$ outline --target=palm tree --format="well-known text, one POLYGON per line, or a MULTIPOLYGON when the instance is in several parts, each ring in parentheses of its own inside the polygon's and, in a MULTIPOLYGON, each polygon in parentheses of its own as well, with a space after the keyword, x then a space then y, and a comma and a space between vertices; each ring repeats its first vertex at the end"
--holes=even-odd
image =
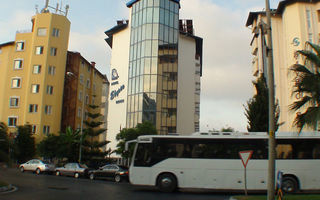
POLYGON ((297 55, 301 56, 305 59, 304 64, 295 64, 290 68, 296 75, 295 80, 295 84, 293 88, 293 95, 302 97, 290 105, 290 109, 298 113, 297 114, 293 124, 299 129, 300 133, 305 126, 315 128, 317 127, 317 123, 320 118, 320 72, 319 74, 320 66, 320 46, 309 42, 306 42, 306 47, 310 46, 312 50, 301 50, 297 51, 297 55))

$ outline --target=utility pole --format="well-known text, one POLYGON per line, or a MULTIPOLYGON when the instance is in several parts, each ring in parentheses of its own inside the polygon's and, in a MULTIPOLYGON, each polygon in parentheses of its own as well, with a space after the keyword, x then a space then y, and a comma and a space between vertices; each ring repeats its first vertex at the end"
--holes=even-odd
POLYGON ((268 72, 268 86, 269 90, 268 94, 269 98, 269 138, 268 147, 269 145, 268 152, 269 157, 268 162, 268 191, 267 196, 268 194, 268 200, 274 200, 275 196, 275 112, 274 114, 275 108, 274 85, 274 80, 273 57, 273 52, 271 26, 271 16, 270 5, 269 0, 264 1, 266 2, 266 7, 267 27, 267 50, 268 72))

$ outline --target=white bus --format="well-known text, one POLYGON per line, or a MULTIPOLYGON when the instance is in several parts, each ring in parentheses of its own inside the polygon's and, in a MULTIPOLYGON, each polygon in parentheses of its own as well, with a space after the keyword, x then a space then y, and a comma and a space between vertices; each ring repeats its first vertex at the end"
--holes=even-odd
MULTIPOLYGON (((252 191, 267 190, 268 148, 268 133, 222 133, 217 135, 216 133, 198 133, 191 136, 160 136, 162 135, 142 136, 138 137, 129 171, 129 177, 131 184, 136 185, 153 186, 157 186, 161 191, 170 192, 180 188, 190 188, 234 190, 244 190, 244 168, 241 160, 239 156, 239 151, 249 150, 253 151, 252 157, 247 166, 247 190, 252 191)), ((320 190, 320 134, 315 132, 313 133, 278 133, 276 138, 277 144, 276 148, 277 152, 276 171, 283 171, 283 181, 282 188, 284 192, 293 193, 302 190, 320 190)))

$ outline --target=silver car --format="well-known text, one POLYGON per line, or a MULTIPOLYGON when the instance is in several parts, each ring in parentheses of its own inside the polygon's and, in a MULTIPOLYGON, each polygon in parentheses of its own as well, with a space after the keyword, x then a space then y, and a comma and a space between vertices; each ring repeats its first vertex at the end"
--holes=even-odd
POLYGON ((62 167, 56 168, 55 172, 56 176, 64 175, 69 176, 74 176, 75 178, 79 178, 81 174, 81 176, 87 176, 88 168, 85 164, 73 163, 68 163, 63 166, 65 167, 62 167))
POLYGON ((37 159, 32 159, 27 162, 20 165, 19 168, 21 172, 28 171, 32 171, 37 173, 35 174, 40 174, 44 172, 54 172, 55 170, 55 166, 54 164, 50 164, 47 162, 37 159))

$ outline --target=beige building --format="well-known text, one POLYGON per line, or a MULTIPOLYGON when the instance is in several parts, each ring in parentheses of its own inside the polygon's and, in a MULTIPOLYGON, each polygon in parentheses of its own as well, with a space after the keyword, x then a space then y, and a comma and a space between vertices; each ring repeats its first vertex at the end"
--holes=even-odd
POLYGON ((66 16, 68 7, 65 11, 54 10, 55 14, 50 12, 47 4, 43 10, 31 18, 32 24, 30 31, 17 31, 15 41, 0 45, 0 74, 1 78, 0 91, 0 96, 2 100, 0 103, 0 120, 7 123, 12 132, 17 125, 31 124, 33 132, 37 141, 41 140, 47 133, 57 133, 60 129, 61 113, 66 60, 70 27, 70 22, 66 16))
MULTIPOLYGON (((95 120, 105 121, 104 114, 105 106, 106 92, 105 85, 109 83, 105 75, 95 68, 95 62, 89 62, 78 52, 72 52, 68 51, 67 55, 66 74, 64 86, 63 99, 63 105, 61 126, 61 130, 65 130, 66 127, 71 126, 74 130, 83 128, 83 129, 88 128, 80 122, 83 120, 88 120, 88 113, 100 113, 103 115, 95 120), (99 106, 96 108, 90 108, 91 105, 99 106)), ((102 134, 100 140, 105 141, 106 139, 106 135, 102 134)))
POLYGON ((118 24, 104 33, 109 37, 105 40, 112 49, 111 66, 111 71, 108 120, 108 140, 112 142, 109 146, 114 150, 117 143, 115 138, 122 128, 133 128, 139 123, 146 121, 152 122, 156 127, 158 134, 164 134, 178 133, 182 135, 187 135, 199 131, 200 109, 200 79, 202 72, 202 45, 203 39, 194 34, 193 24, 192 20, 179 20, 180 0, 132 0, 127 3, 130 19, 126 21, 117 21, 118 24))
MULTIPOLYGON (((272 10, 272 30, 273 50, 274 66, 275 88, 275 97, 279 100, 280 110, 280 117, 279 122, 284 122, 284 124, 277 130, 281 132, 294 131, 298 130, 292 125, 296 114, 289 109, 289 105, 298 99, 302 98, 302 94, 293 96, 292 93, 296 75, 290 71, 290 67, 296 63, 303 63, 302 59, 296 56, 295 51, 305 49, 305 42, 308 41, 318 44, 319 42, 320 24, 320 0, 298 0, 294 1, 288 0, 280 2, 277 9, 272 10)), ((251 27, 253 36, 251 43, 253 58, 252 60, 253 68, 252 74, 256 77, 263 73, 267 76, 266 42, 266 37, 263 33, 262 27, 266 24, 266 20, 265 11, 259 12, 250 12, 246 25, 247 26, 251 27)), ((304 128, 303 131, 311 131, 310 129, 304 128)))

